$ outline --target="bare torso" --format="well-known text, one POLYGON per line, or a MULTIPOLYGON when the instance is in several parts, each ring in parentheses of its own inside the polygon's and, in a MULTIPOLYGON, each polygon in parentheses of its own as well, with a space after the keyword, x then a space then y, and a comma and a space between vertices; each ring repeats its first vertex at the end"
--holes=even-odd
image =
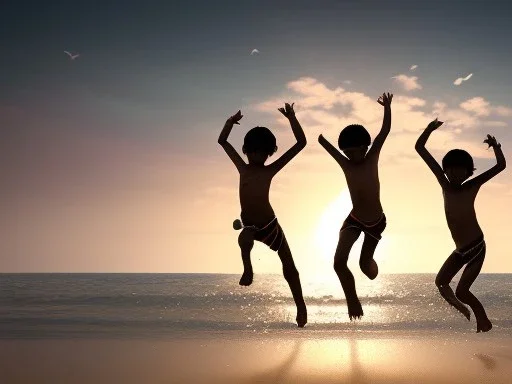
POLYGON ((352 213, 360 220, 370 222, 378 220, 381 217, 383 210, 380 200, 380 184, 378 174, 378 159, 376 156, 367 158, 362 163, 348 163, 343 169, 348 187, 351 196, 353 207, 352 213))
POLYGON ((474 205, 475 199, 480 187, 465 182, 460 188, 449 186, 443 189, 444 206, 447 223, 456 246, 459 249, 469 244, 483 234, 477 220, 474 205))
POLYGON ((241 209, 241 218, 244 225, 254 225, 261 227, 267 224, 275 215, 269 201, 269 191, 271 182, 274 174, 268 166, 257 166, 248 164, 240 173, 240 178, 239 193, 241 209))

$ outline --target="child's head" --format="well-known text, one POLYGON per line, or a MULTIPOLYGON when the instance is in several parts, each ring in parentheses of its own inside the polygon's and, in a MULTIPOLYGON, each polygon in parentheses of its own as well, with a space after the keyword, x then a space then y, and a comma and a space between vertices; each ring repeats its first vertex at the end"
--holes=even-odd
POLYGON ((446 154, 442 160, 442 167, 444 172, 450 181, 451 182, 457 184, 461 184, 467 179, 473 175, 473 171, 475 170, 473 160, 469 153, 463 150, 459 149, 453 149, 446 154))
POLYGON ((250 163, 259 164, 263 164, 271 155, 277 151, 276 138, 268 128, 264 127, 254 127, 245 135, 244 142, 242 149, 243 153, 246 154, 250 163))
POLYGON ((364 126, 357 124, 352 124, 344 128, 340 133, 338 141, 338 146, 350 160, 357 162, 362 161, 364 158, 371 142, 371 138, 364 126))

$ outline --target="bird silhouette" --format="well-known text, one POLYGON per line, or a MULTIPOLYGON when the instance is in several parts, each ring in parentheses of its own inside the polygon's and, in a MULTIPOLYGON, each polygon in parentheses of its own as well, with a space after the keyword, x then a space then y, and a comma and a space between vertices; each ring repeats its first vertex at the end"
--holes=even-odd
POLYGON ((68 51, 65 51, 63 52, 69 56, 71 60, 74 60, 80 56, 80 54, 79 53, 75 54, 73 54, 68 51))

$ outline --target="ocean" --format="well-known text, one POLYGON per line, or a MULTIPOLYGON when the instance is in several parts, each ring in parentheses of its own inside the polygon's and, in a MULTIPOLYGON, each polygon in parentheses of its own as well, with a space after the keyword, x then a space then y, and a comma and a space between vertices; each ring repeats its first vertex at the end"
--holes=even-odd
MULTIPOLYGON (((126 338, 185 338, 200 335, 231 333, 237 335, 298 332, 295 322, 295 307, 288 287, 282 275, 256 275, 252 287, 238 286, 239 275, 225 274, 74 274, 0 274, 0 339, 126 338)), ((426 334, 444 331, 462 334, 476 332, 475 319, 469 322, 441 299, 434 284, 435 274, 398 274, 394 275, 380 275, 373 281, 356 276, 356 286, 365 314, 362 320, 349 322, 346 303, 339 281, 331 280, 303 280, 303 290, 308 312, 308 324, 302 332, 313 332, 319 334, 324 331, 371 333, 385 334, 394 331, 401 331, 412 334, 426 334)), ((483 304, 494 327, 491 332, 512 337, 512 274, 481 274, 471 289, 483 304)))

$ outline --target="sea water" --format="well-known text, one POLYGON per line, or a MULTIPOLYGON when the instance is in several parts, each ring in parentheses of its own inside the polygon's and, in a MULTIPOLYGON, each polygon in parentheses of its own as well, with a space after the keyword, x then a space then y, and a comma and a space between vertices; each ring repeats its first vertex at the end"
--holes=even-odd
MULTIPOLYGON (((57 338, 154 337, 163 338, 192 337, 199 334, 229 333, 234 334, 285 332, 296 332, 295 307, 290 291, 282 275, 256 275, 251 287, 238 286, 239 275, 215 274, 0 274, 0 338, 57 338)), ((474 318, 469 322, 441 298, 434 284, 435 274, 399 274, 395 275, 380 275, 373 281, 357 277, 356 287, 365 314, 361 320, 349 322, 346 302, 339 282, 325 279, 309 280, 303 278, 303 290, 308 312, 307 332, 337 331, 344 332, 385 332, 401 331, 412 334, 447 331, 457 333, 474 332, 476 328, 474 318)), ((506 336, 512 336, 512 274, 481 274, 471 288, 483 304, 494 327, 493 331, 506 336)))

